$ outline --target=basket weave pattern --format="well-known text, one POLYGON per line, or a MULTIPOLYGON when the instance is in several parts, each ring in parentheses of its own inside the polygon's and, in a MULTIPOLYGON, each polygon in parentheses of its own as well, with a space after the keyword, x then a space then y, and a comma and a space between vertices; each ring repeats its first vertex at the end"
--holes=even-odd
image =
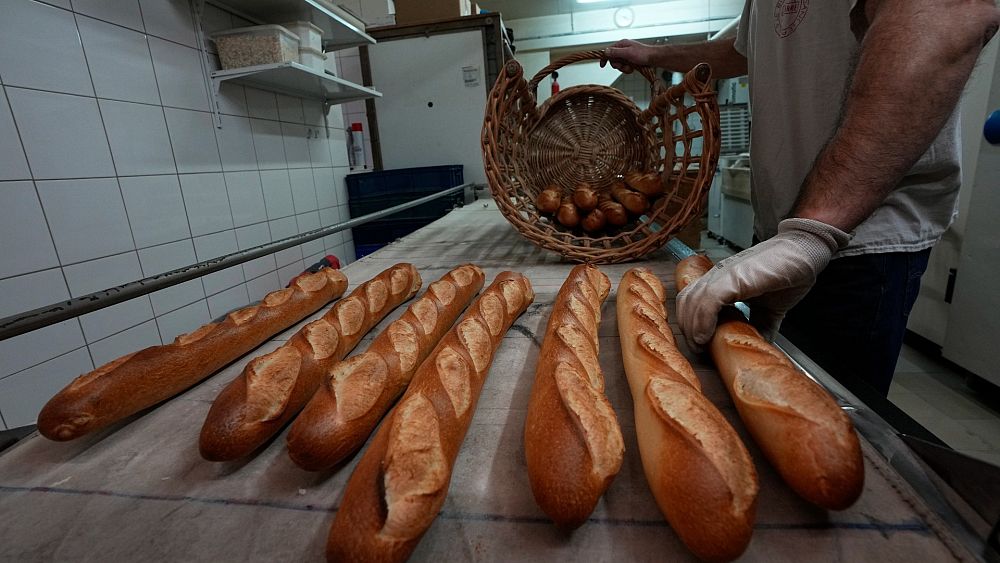
POLYGON ((649 81, 653 97, 649 109, 642 111, 618 89, 596 85, 577 86, 563 90, 538 107, 534 98, 538 83, 551 72, 571 63, 602 58, 602 51, 587 51, 570 55, 551 64, 526 83, 521 66, 516 60, 508 61, 489 94, 481 139, 486 173, 494 199, 504 216, 530 241, 576 262, 615 263, 635 260, 663 246, 671 237, 704 210, 707 193, 717 164, 720 147, 719 111, 708 65, 701 64, 688 72, 681 84, 666 89, 649 68, 636 69, 649 81), (561 225, 535 209, 535 196, 549 185, 556 185, 567 197, 583 181, 602 191, 629 171, 660 172, 665 189, 646 212, 623 227, 594 236, 561 225), (702 139, 700 152, 693 146, 695 139, 702 139))

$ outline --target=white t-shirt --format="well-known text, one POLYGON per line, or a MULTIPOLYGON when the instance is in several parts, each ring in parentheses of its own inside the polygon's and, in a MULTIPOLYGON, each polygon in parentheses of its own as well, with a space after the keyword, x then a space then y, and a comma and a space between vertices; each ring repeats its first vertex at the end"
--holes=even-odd
MULTIPOLYGON (((762 240, 776 235, 778 222, 790 215, 805 178, 821 150, 835 132, 842 111, 845 92, 861 45, 851 28, 851 13, 856 0, 747 0, 734 47, 748 58, 752 116, 751 153, 752 202, 755 213, 755 234, 762 240)), ((838 256, 926 249, 936 243, 957 215, 958 191, 961 181, 957 110, 929 148, 876 211, 856 229, 851 243, 838 256)), ((901 136, 908 134, 903 129, 895 133, 901 136)))

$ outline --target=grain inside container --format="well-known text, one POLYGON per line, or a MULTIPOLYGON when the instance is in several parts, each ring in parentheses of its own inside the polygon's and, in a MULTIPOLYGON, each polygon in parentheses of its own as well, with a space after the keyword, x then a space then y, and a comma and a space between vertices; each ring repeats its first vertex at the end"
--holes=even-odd
POLYGON ((226 30, 212 34, 211 38, 216 43, 222 68, 229 69, 299 60, 299 37, 280 25, 262 25, 226 30))

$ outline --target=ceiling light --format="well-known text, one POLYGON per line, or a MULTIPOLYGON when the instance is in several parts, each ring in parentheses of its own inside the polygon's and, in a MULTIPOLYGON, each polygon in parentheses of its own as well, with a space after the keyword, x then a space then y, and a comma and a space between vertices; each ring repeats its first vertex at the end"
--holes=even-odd
POLYGON ((605 2, 609 0, 576 0, 577 3, 582 4, 591 4, 605 2))

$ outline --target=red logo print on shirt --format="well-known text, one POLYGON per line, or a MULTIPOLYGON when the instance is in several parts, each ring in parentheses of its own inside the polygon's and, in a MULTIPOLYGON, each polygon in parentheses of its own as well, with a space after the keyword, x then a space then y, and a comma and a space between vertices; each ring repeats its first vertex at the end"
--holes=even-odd
POLYGON ((777 0, 774 11, 775 27, 775 31, 778 36, 784 38, 790 36, 797 28, 807 15, 809 0, 777 0))

